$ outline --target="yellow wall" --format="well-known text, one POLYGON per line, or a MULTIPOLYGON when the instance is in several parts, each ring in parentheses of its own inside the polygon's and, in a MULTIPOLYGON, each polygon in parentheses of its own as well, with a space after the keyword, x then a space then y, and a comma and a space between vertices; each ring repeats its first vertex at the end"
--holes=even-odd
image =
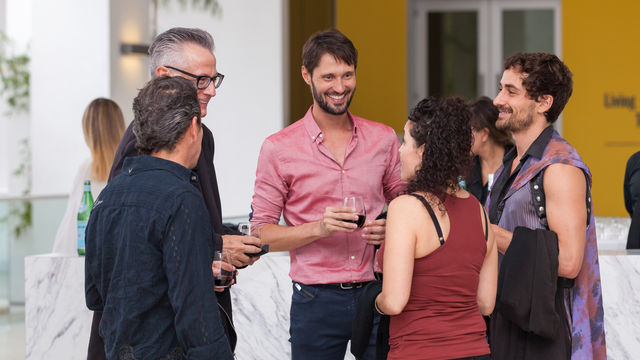
MULTIPOLYGON (((594 178, 593 193, 596 216, 628 216, 624 208, 622 186, 625 165, 629 156, 640 149, 640 80, 640 49, 636 40, 640 29, 635 16, 640 12, 640 2, 636 0, 620 0, 610 3, 593 0, 562 0, 563 59, 574 73, 574 93, 565 110, 563 117, 563 135, 579 152, 591 170, 594 178), (609 104, 613 97, 631 99, 633 107, 605 106, 605 96, 609 96, 609 104)), ((407 14, 406 1, 392 3, 384 0, 335 0, 336 27, 352 39, 359 52, 359 62, 357 72, 357 91, 351 109, 355 114, 393 126, 401 134, 407 113, 407 14)))
POLYGON ((336 27, 353 41, 359 53, 357 72, 357 90, 350 109, 356 115, 392 126, 397 132, 401 134, 407 115, 407 59, 406 2, 392 2, 381 0, 335 0, 336 27))
POLYGON ((563 58, 572 71, 574 78, 574 92, 564 112, 563 136, 578 150, 593 174, 593 194, 596 216, 628 216, 624 208, 622 188, 625 164, 629 156, 640 149, 640 110, 637 103, 640 92, 640 47, 636 44, 640 28, 637 21, 637 15, 640 11, 640 3, 636 0, 619 0, 612 3, 592 0, 564 0, 562 12, 563 58), (634 98, 636 103, 630 108, 605 106, 605 95, 619 97, 634 98))

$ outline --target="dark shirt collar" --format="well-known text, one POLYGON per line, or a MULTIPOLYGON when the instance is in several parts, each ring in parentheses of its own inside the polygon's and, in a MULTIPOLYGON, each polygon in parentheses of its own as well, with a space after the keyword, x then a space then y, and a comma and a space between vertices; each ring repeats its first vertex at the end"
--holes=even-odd
POLYGON ((195 183, 197 182, 197 175, 191 170, 175 162, 152 156, 145 155, 143 156, 129 157, 125 158, 122 168, 122 174, 131 175, 141 172, 151 170, 165 170, 173 174, 178 178, 185 181, 195 183))
MULTIPOLYGON (((554 130, 553 126, 550 125, 544 129, 536 139, 525 152, 521 158, 519 163, 524 163, 530 156, 541 159, 544 152, 553 134, 554 130)), ((507 164, 511 164, 517 155, 517 147, 514 146, 510 151, 506 153, 503 159, 503 163, 507 169, 507 164)), ((509 165, 509 169, 511 168, 509 165)))

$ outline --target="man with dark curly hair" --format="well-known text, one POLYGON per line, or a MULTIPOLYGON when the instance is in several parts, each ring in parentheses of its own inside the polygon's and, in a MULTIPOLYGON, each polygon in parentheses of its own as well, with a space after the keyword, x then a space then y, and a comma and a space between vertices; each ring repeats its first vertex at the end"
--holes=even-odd
MULTIPOLYGON (((535 321, 557 322, 556 334, 550 338, 525 329, 501 312, 500 289, 491 327, 491 345, 494 359, 525 358, 525 354, 532 349, 539 355, 530 358, 606 359, 603 312, 595 228, 590 194, 591 173, 574 148, 555 131, 552 125, 557 119, 572 94, 572 74, 566 65, 554 55, 545 53, 518 53, 505 60, 499 91, 493 102, 500 112, 496 127, 512 132, 516 147, 504 156, 502 168, 498 170, 487 206, 500 253, 505 254, 505 263, 513 247, 521 243, 516 227, 549 230, 557 235, 557 257, 552 257, 553 276, 557 276, 557 284, 553 284, 555 296, 555 314, 547 319, 531 319, 535 321), (495 324, 507 324, 511 329, 508 335, 496 330, 495 324)), ((549 308, 554 309, 553 293, 549 308)), ((532 291, 535 296, 543 295, 538 291, 532 291)))
MULTIPOLYGON (((400 177, 399 142, 393 128, 352 115, 348 109, 356 88, 357 52, 352 42, 336 29, 315 34, 304 45, 302 57, 302 77, 309 86, 313 97, 313 104, 302 119, 266 139, 260 152, 254 189, 252 222, 260 228, 261 239, 275 251, 289 251, 291 259, 290 275, 293 281, 290 332, 292 359, 343 359, 351 333, 356 301, 366 283, 374 279, 373 266, 374 247, 383 241, 385 234, 385 219, 374 220, 388 202, 405 187, 400 177), (343 206, 343 198, 349 195, 358 195, 364 199, 367 220, 361 230, 356 223, 359 217, 351 207, 343 206), (277 225, 282 214, 287 226, 277 225)), ((366 359, 374 358, 375 336, 372 336, 366 359)))

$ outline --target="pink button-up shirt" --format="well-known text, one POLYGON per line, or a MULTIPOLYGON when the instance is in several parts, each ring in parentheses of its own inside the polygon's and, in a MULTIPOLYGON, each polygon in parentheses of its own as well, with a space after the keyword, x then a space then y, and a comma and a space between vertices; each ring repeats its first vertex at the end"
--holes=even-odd
MULTIPOLYGON (((401 180, 399 155, 398 151, 400 143, 393 129, 385 125, 349 114, 354 124, 352 135, 342 167, 323 142, 323 134, 314 119, 310 108, 302 119, 266 139, 262 146, 258 162, 252 207, 253 211, 252 223, 259 227, 265 224, 278 224, 282 212, 286 225, 293 226, 321 220, 327 206, 342 206, 344 197, 348 195, 358 195, 364 198, 367 220, 375 219, 382 211, 385 205, 405 188, 406 184, 401 180)), ((291 268, 289 273, 292 280, 305 284, 318 284, 368 281, 373 279, 373 246, 366 243, 360 230, 351 233, 335 232, 330 236, 318 239, 311 243, 290 251, 291 268)))

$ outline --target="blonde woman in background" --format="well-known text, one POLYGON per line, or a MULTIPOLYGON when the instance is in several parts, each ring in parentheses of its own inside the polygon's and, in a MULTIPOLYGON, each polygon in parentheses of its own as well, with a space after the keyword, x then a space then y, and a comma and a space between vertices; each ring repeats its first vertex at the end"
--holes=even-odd
POLYGON ((66 211, 57 232, 53 249, 54 253, 77 254, 77 212, 83 193, 83 183, 88 180, 91 182, 91 191, 94 201, 106 185, 109 173, 118 144, 125 130, 125 124, 122 112, 118 105, 113 100, 102 98, 97 98, 88 105, 83 115, 82 124, 85 140, 91 152, 91 158, 84 160, 75 177, 69 198, 66 211))

